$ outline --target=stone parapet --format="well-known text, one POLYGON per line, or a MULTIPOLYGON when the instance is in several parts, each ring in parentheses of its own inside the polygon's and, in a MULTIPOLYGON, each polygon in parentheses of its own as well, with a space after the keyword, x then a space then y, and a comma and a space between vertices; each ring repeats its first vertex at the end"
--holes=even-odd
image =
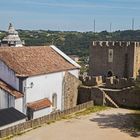
POLYGON ((108 88, 119 89, 128 87, 133 86, 135 85, 134 78, 127 78, 129 79, 125 78, 121 78, 109 77, 107 79, 106 77, 105 87, 108 88))
POLYGON ((90 86, 94 86, 99 85, 103 83, 102 78, 102 76, 81 76, 78 78, 82 81, 83 85, 90 86))
POLYGON ((126 41, 93 41, 93 46, 107 47, 111 46, 112 47, 119 47, 117 46, 125 47, 128 46, 126 47, 132 46, 136 46, 136 47, 140 46, 140 42, 126 41))

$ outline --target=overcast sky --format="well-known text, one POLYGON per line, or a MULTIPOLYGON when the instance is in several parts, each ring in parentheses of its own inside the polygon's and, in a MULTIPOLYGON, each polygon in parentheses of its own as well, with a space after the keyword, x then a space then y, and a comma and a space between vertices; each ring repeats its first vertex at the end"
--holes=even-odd
POLYGON ((7 30, 7 27, 10 21, 15 25, 16 28, 25 29, 31 29, 62 30, 89 31, 93 31, 94 25, 94 18, 96 21, 96 31, 109 30, 109 26, 112 22, 112 30, 124 30, 132 28, 132 18, 136 19, 135 20, 135 29, 140 29, 140 0, 0 0, 0 30, 7 30))

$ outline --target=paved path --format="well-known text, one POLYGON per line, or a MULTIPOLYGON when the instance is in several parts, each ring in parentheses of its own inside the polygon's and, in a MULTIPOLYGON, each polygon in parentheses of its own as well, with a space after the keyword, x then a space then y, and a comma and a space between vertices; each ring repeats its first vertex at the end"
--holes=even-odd
POLYGON ((110 110, 106 110, 99 113, 95 113, 77 118, 68 120, 62 120, 49 125, 46 125, 26 133, 20 136, 18 136, 12 139, 13 140, 140 140, 140 133, 133 130, 133 121, 134 117, 132 113, 132 111, 124 109, 108 109, 110 110))

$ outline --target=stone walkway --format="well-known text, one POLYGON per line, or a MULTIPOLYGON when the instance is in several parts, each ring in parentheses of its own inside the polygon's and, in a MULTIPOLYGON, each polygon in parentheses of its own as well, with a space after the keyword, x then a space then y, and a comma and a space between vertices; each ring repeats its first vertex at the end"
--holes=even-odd
POLYGON ((67 120, 63 120, 35 129, 20 136, 15 137, 11 140, 61 140, 140 140, 140 132, 134 130, 133 126, 138 124, 136 119, 139 119, 139 123, 140 121, 140 113, 138 116, 134 116, 133 112, 129 110, 123 109, 116 109, 112 109, 106 110, 99 113, 95 113, 73 119, 67 120))

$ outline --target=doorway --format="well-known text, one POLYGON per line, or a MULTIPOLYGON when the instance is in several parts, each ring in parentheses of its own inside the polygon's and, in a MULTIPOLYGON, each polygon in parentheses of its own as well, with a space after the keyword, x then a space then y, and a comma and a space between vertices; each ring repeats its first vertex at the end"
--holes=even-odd
POLYGON ((112 77, 113 76, 113 72, 112 71, 108 71, 107 76, 108 77, 112 77))

